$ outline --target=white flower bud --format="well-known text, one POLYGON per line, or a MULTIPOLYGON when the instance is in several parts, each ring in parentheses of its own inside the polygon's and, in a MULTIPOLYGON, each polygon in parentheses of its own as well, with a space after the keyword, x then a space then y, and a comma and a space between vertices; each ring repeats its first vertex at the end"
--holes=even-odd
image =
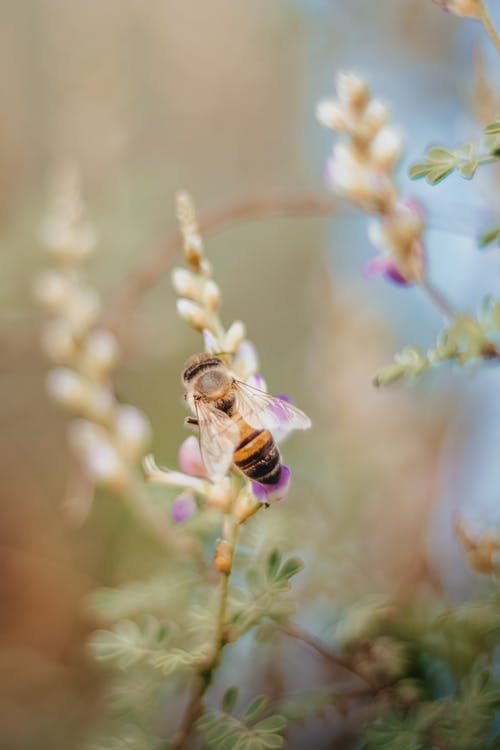
POLYGON ((316 107, 316 116, 319 122, 326 127, 338 132, 345 132, 347 129, 347 122, 345 114, 340 104, 333 100, 321 100, 316 107))
POLYGON ((368 85, 358 76, 351 72, 340 72, 336 77, 336 83, 337 91, 340 102, 348 107, 353 113, 360 114, 364 109, 368 103, 370 98, 370 93, 368 85))
POLYGON ((380 100, 371 100, 368 104, 366 109, 358 126, 356 132, 362 135, 362 137, 368 141, 372 140, 382 127, 385 125, 389 118, 389 113, 387 108, 380 100))
POLYGON ((88 384, 79 374, 69 368, 59 367, 49 371, 47 378, 47 388, 50 396, 56 401, 71 411, 80 412, 85 412, 89 406, 90 397, 88 384))
POLYGON ((132 405, 124 404, 117 408, 114 421, 114 428, 116 444, 121 454, 132 460, 136 459, 143 454, 151 439, 151 428, 148 420, 144 413, 132 405))
POLYGON ((126 466, 118 453, 110 443, 105 441, 101 441, 88 446, 81 457, 85 468, 90 477, 97 483, 106 485, 118 491, 122 491, 126 487, 130 480, 130 476, 126 466))
POLYGON ((198 267, 203 257, 203 244, 201 236, 197 233, 192 232, 184 234, 184 247, 186 259, 188 263, 196 268, 198 267))
POLYGON ((220 297, 221 297, 219 288, 215 281, 210 279, 205 282, 203 288, 202 297, 202 301, 206 307, 208 307, 213 313, 218 309, 220 302, 220 297))
POLYGON ((50 311, 54 313, 60 313, 69 303, 73 289, 71 282, 66 274, 53 270, 49 270, 41 273, 35 282, 34 289, 34 293, 37 300, 50 311))
POLYGON ((128 482, 130 477, 126 465, 117 449, 112 442, 111 437, 106 429, 94 423, 84 419, 77 419, 69 426, 68 437, 70 446, 83 463, 84 468, 90 477, 96 482, 105 484, 119 490, 124 488, 128 482))
POLYGON ((176 302, 177 311, 181 318, 185 320, 190 325, 197 330, 201 331, 206 328, 209 329, 211 326, 211 322, 207 313, 198 305, 190 300, 182 298, 176 302))
POLYGON ((199 295, 199 285, 197 280, 193 273, 183 268, 175 268, 172 272, 171 277, 173 286, 178 295, 193 300, 197 299, 199 295))
POLYGON ((99 296, 95 290, 90 288, 80 290, 74 295, 70 305, 67 310, 66 314, 75 334, 82 336, 94 324, 98 317, 101 308, 99 296))
POLYGON ((115 336, 111 332, 104 329, 97 329, 90 332, 86 338, 85 343, 85 348, 82 357, 82 366, 84 370, 93 376, 99 378, 108 374, 117 362, 119 352, 118 343, 115 336))
POLYGON ((376 166, 386 171, 392 170, 401 153, 403 141, 400 131, 396 128, 391 126, 386 126, 381 129, 372 142, 370 149, 370 155, 372 160, 376 166))
POLYGON ((42 242, 56 261, 71 264, 80 263, 88 257, 94 250, 96 246, 96 233, 90 223, 74 221, 65 218, 53 217, 48 220, 42 229, 41 236, 42 242))
POLYGON ((240 321, 234 321, 228 330, 224 338, 224 347, 223 351, 231 353, 236 352, 246 336, 246 330, 244 324, 240 321))
POLYGON ((115 400, 113 392, 109 386, 98 384, 89 384, 89 396, 87 409, 90 416, 96 421, 102 421, 109 422, 115 405, 115 400))
POLYGON ((42 349, 48 358, 56 364, 65 364, 70 362, 76 355, 77 351, 73 335, 70 327, 64 317, 46 322, 41 334, 41 343, 42 349))

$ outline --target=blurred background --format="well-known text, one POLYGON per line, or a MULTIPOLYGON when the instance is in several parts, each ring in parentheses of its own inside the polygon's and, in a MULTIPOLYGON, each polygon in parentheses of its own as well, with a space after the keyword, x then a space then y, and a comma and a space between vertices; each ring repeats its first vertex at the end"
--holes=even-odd
MULTIPOLYGON (((315 101, 332 94, 335 71, 351 67, 367 78, 375 95, 389 102, 395 120, 407 133, 407 147, 400 171, 402 192, 419 197, 428 208, 430 274, 458 308, 472 311, 481 295, 500 290, 499 255, 477 252, 475 236, 492 224, 498 202, 499 174, 484 169, 471 184, 454 177, 435 188, 408 182, 406 168, 433 141, 453 146, 480 135, 482 125, 498 114, 500 69, 493 47, 478 24, 443 13, 431 0, 308 0, 244 1, 56 0, 4 0, 0 7, 0 269, 1 485, 0 526, 0 741, 1 748, 61 748, 93 721, 101 685, 85 655, 85 640, 92 625, 83 613, 82 598, 92 587, 137 579, 157 569, 162 553, 114 496, 100 495, 84 528, 70 528, 60 510, 73 469, 66 442, 67 417, 49 402, 44 389, 47 365, 39 347, 41 316, 32 298, 33 280, 46 262, 38 240, 53 173, 68 159, 79 164, 87 207, 99 235, 99 246, 88 267, 88 279, 108 301, 126 276, 174 229, 174 191, 189 188, 201 214, 241 199, 273 193, 325 192, 322 169, 333 140, 314 120, 315 101)), ((209 239, 206 246, 224 295, 223 320, 243 319, 258 350, 270 391, 288 392, 313 419, 314 431, 292 438, 284 453, 295 469, 294 489, 287 503, 258 520, 307 560, 301 591, 311 629, 327 628, 337 602, 367 595, 414 597, 429 588, 459 599, 475 586, 453 534, 453 515, 458 509, 480 530, 498 523, 498 372, 436 373, 418 388, 379 392, 371 386, 372 375, 404 343, 431 345, 442 319, 420 292, 362 278, 361 267, 371 255, 364 217, 352 217, 267 219, 242 224, 209 239)), ((175 302, 167 273, 135 308, 128 322, 117 386, 121 398, 142 408, 153 422, 155 457, 173 467, 184 432, 180 372, 185 357, 201 348, 200 339, 175 316, 175 302)))

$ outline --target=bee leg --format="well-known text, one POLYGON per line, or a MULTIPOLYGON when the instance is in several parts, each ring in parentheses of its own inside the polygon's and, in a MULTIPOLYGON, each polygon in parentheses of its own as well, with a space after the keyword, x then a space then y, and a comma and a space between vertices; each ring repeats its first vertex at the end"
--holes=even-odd
POLYGON ((197 418, 193 417, 186 417, 183 423, 187 426, 193 426, 197 427, 199 426, 199 422, 197 418))

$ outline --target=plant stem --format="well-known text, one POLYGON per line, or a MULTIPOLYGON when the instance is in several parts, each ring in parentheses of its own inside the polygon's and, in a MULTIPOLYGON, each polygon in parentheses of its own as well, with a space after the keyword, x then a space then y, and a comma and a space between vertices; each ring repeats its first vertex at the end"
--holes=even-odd
MULTIPOLYGON (((199 232, 204 238, 213 235, 238 223, 269 218, 288 217, 326 217, 338 214, 338 205, 337 200, 327 195, 311 193, 285 194, 278 193, 273 195, 247 198, 201 216, 199 222, 199 232)), ((182 248, 182 235, 176 230, 170 234, 163 243, 142 261, 138 265, 123 282, 104 312, 103 325, 107 326, 120 338, 127 330, 131 315, 140 298, 152 288, 173 263, 176 256, 182 248)))
POLYGON ((378 688, 348 660, 337 653, 325 645, 314 636, 308 633, 291 622, 280 624, 279 630, 290 637, 302 641, 319 653, 323 658, 332 664, 352 673, 365 682, 373 693, 378 688))
MULTIPOLYGON (((213 679, 215 671, 219 665, 223 649, 227 643, 226 618, 229 584, 231 570, 221 573, 219 588, 219 593, 213 649, 210 657, 205 663, 201 665, 197 673, 191 690, 191 694, 182 719, 178 732, 169 746, 170 750, 181 750, 186 747, 193 728, 194 724, 203 711, 203 698, 213 679)), ((234 555, 238 533, 238 525, 232 521, 227 540, 231 546, 231 554, 234 555)))
POLYGON ((500 36, 496 30, 492 22, 485 5, 483 0, 478 0, 479 17, 485 29, 497 50, 500 55, 500 36))
POLYGON ((425 291, 427 295, 437 309, 447 318, 451 320, 457 317, 457 313, 450 304, 444 297, 432 284, 426 277, 420 283, 421 288, 425 291))

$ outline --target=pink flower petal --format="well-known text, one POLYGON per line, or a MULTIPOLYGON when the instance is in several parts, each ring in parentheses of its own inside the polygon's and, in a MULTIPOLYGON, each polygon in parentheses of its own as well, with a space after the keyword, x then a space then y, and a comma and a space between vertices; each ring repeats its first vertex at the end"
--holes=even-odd
POLYGON ((185 491, 176 497, 173 502, 171 508, 171 516, 174 522, 181 523, 188 521, 193 517, 196 511, 197 507, 193 494, 189 491, 185 491))
POLYGON ((202 458, 198 440, 193 434, 183 441, 179 449, 178 456, 178 463, 181 470, 187 475, 199 477, 206 477, 207 475, 202 458))
POLYGON ((279 481, 274 484, 264 484, 256 482, 252 482, 251 487, 252 493, 257 501, 264 503, 268 503, 284 499, 288 492, 291 481, 291 469, 286 465, 282 465, 279 481))
POLYGON ((257 390, 267 391, 267 385, 265 379, 260 373, 256 373, 251 375, 246 381, 249 386, 259 389, 257 390))
POLYGON ((364 274, 368 277, 382 276, 387 279, 400 286, 408 286, 413 282, 409 282, 401 273, 391 257, 382 255, 378 255, 368 262, 364 267, 364 274))

